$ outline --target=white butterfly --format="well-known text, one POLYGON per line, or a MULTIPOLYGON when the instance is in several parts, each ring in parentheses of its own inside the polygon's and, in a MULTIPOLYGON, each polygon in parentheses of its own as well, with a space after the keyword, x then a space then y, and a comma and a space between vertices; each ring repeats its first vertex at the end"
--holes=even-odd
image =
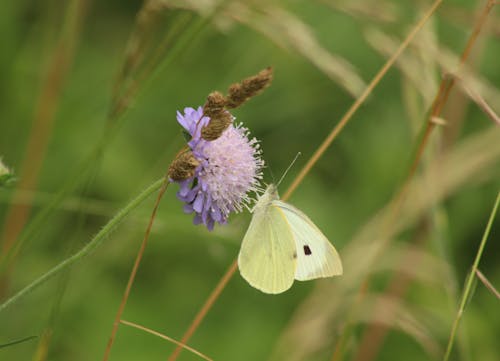
POLYGON ((335 249, 324 235, 304 213, 291 205, 279 200, 276 185, 270 184, 253 209, 253 216, 248 229, 243 239, 238 259, 238 264, 241 275, 250 285, 266 293, 278 294, 285 291, 291 287, 295 279, 301 281, 330 276, 341 275, 343 271, 340 257, 335 249))

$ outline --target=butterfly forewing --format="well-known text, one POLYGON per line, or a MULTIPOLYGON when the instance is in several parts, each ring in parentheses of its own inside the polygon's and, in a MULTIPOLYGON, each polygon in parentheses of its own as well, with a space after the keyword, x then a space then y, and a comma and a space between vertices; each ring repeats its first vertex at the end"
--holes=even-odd
POLYGON ((272 203, 272 208, 276 209, 283 214, 287 221, 289 229, 291 230, 295 243, 297 258, 297 264, 295 272, 295 279, 300 280, 308 280, 323 277, 328 277, 342 274, 342 265, 339 255, 335 249, 324 235, 304 213, 289 204, 275 199, 272 203))
POLYGON ((266 199, 265 194, 259 201, 255 208, 251 223, 244 237, 238 259, 238 263, 241 275, 252 286, 266 293, 281 293, 291 287, 295 277, 295 252, 296 248, 291 229, 286 219, 278 208, 271 206, 271 199, 266 199))

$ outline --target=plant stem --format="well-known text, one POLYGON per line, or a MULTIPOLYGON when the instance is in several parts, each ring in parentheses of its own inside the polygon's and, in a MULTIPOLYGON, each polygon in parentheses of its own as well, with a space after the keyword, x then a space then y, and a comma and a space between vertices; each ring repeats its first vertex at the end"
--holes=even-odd
POLYGON ((500 300, 500 292, 496 290, 496 289, 489 281, 479 269, 477 269, 476 272, 476 274, 481 281, 485 286, 496 298, 500 300))
POLYGON ((103 359, 103 361, 108 360, 116 335, 122 314, 123 314, 138 269, 143 256, 156 215, 160 202, 169 184, 168 178, 164 177, 155 203, 153 209, 145 234, 130 274, 129 279, 120 304, 116 315, 111 334, 109 338, 103 359))
POLYGON ((204 359, 208 361, 213 361, 209 357, 194 349, 189 346, 170 337, 153 330, 145 327, 141 325, 130 322, 122 319, 120 322, 121 323, 138 329, 154 335, 164 339, 173 343, 187 350, 204 359))
POLYGON ((470 294, 477 269, 487 240, 500 202, 500 192, 499 192, 496 199, 494 206, 491 213, 478 250, 471 270, 468 276, 465 288, 462 297, 458 311, 453 324, 451 332, 446 351, 444 356, 443 361, 448 361, 453 345, 454 339, 468 299, 470 294))
POLYGON ((70 257, 66 259, 38 278, 25 287, 10 298, 0 305, 0 312, 2 311, 39 286, 60 272, 88 255, 101 245, 106 238, 132 210, 136 208, 154 192, 162 186, 164 182, 164 177, 155 182, 143 191, 134 199, 117 213, 97 234, 92 240, 79 251, 70 257))

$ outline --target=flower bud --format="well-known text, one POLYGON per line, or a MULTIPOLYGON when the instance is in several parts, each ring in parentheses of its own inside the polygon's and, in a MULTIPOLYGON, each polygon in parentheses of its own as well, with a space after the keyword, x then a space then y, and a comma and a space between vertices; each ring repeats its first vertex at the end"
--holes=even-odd
POLYGON ((185 150, 177 155, 177 156, 174 160, 169 167, 167 175, 170 180, 177 182, 183 181, 193 177, 195 173, 195 169, 199 166, 199 162, 193 155, 191 150, 185 150))

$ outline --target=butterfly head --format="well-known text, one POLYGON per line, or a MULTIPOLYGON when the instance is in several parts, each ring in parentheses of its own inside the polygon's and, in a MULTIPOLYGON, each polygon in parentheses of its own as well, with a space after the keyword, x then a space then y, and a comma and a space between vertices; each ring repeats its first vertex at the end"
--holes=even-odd
POLYGON ((264 193, 259 197, 255 206, 253 210, 251 211, 253 212, 258 209, 264 209, 270 205, 273 200, 275 200, 279 199, 278 191, 277 190, 277 186, 273 184, 269 184, 271 185, 268 185, 264 193))
POLYGON ((277 185, 273 184, 269 184, 267 187, 265 192, 262 196, 262 197, 267 196, 267 197, 276 199, 279 198, 277 185))

